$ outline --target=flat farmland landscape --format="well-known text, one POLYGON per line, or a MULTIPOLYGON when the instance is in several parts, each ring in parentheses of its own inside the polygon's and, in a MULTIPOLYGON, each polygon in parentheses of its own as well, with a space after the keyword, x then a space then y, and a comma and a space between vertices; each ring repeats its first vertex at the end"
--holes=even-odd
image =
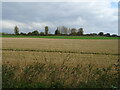
POLYGON ((83 88, 118 88, 118 55, 119 57, 118 50, 118 41, 116 38, 115 40, 109 39, 88 39, 58 39, 38 38, 2 38, 2 52, 3 74, 3 88, 26 88, 24 87, 31 88, 83 88))

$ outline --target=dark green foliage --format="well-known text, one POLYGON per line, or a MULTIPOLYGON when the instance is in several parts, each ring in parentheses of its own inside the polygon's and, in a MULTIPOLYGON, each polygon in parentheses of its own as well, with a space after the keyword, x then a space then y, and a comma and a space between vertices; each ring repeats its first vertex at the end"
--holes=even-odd
POLYGON ((26 35, 26 33, 21 32, 20 35, 26 35))
POLYGON ((44 32, 40 32, 40 36, 44 36, 45 35, 44 32))
MULTIPOLYGON (((104 34, 103 32, 99 32, 97 35, 96 33, 84 34, 84 32, 83 28, 79 28, 77 33, 77 29, 75 28, 69 29, 71 28, 68 29, 67 27, 63 26, 57 27, 57 31, 56 29, 54 34, 50 34, 50 31, 48 34, 49 28, 48 26, 45 26, 45 27, 44 35, 42 31, 40 35, 43 36, 45 35, 48 36, 60 35, 63 36, 105 36, 109 37, 110 36, 115 37, 119 36, 115 34, 111 35, 109 34, 111 33, 104 34)), ((36 36, 40 34, 39 33, 36 29, 35 31, 27 33, 20 33, 20 35, 28 35, 31 36, 29 35, 33 36, 32 35, 36 36)), ((15 26, 14 31, 15 35, 19 35, 19 30, 18 26, 15 26)), ((13 34, 2 33, 2 35, 11 35, 13 34)))
POLYGON ((8 35, 8 33, 3 33, 5 32, 1 33, 0 34, 1 35, 8 35))
POLYGON ((48 30, 49 30, 48 26, 45 26, 45 35, 48 35, 48 30))
POLYGON ((110 36, 117 37, 117 36, 118 35, 114 34, 110 36))
POLYGON ((39 32, 36 30, 32 32, 32 35, 39 35, 39 32))
POLYGON ((89 36, 97 36, 97 33, 90 33, 89 36))
POLYGON ((77 33, 76 30, 77 32, 76 28, 72 28, 71 30, 71 34, 69 34, 74 36, 78 34, 77 33))
POLYGON ((83 29, 84 28, 79 28, 81 29, 78 29, 77 35, 78 35, 82 36, 84 32, 83 29))
POLYGON ((110 33, 107 33, 104 35, 109 37, 110 35, 110 33))
POLYGON ((103 32, 99 32, 98 34, 99 36, 103 36, 105 34, 103 32))
POLYGON ((32 32, 30 32, 26 35, 30 35, 28 36, 32 35, 32 32))
POLYGON ((60 31, 58 30, 56 30, 55 33, 55 35, 60 35, 60 31))

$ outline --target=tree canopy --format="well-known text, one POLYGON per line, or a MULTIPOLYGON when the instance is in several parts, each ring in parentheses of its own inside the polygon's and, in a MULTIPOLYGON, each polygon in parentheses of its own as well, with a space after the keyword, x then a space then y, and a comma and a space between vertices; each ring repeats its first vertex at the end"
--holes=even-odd
POLYGON ((19 30, 18 26, 15 26, 14 31, 15 34, 18 35, 19 35, 19 30))

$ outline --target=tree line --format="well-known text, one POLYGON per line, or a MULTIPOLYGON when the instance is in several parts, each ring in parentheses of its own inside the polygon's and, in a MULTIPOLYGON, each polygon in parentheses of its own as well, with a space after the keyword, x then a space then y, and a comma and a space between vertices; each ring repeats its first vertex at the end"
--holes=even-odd
MULTIPOLYGON (((78 31, 76 28, 72 28, 70 29, 69 27, 69 29, 64 26, 58 27, 57 28, 54 32, 54 34, 47 33, 49 32, 49 27, 47 26, 45 26, 44 32, 40 32, 37 30, 35 30, 31 32, 26 33, 20 32, 19 28, 17 27, 19 26, 15 26, 14 29, 14 35, 24 35, 28 36, 26 35, 31 36, 54 36, 54 35, 58 36, 56 35, 61 36, 108 36, 108 37, 112 36, 116 37, 117 35, 116 34, 112 34, 112 35, 109 33, 104 34, 103 32, 96 33, 84 34, 84 32, 83 28, 79 28, 78 31)), ((8 33, 2 33, 2 35, 6 35, 8 33)), ((10 33, 9 35, 11 35, 10 33)))

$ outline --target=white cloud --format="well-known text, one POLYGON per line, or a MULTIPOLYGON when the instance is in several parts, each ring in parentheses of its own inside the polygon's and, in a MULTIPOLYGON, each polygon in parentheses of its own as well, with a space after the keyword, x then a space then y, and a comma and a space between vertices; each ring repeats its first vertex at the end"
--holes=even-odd
POLYGON ((53 28, 54 26, 55 28, 55 25, 49 22, 32 22, 31 25, 32 27, 37 28, 44 28, 45 26, 49 26, 53 28))
POLYGON ((20 29, 21 32, 29 32, 34 30, 44 30, 44 28, 45 26, 51 26, 52 28, 55 28, 55 25, 49 22, 31 22, 31 23, 23 23, 23 22, 12 21, 12 20, 4 20, 2 21, 2 28, 3 30, 6 30, 2 32, 6 32, 7 30, 8 32, 12 32, 13 34, 14 28, 17 25, 20 29), (9 30, 9 31, 8 31, 9 30))
MULTIPOLYGON (((11 23, 9 20, 9 16, 7 16, 4 18, 8 17, 7 20, 7 22, 5 22, 4 28, 8 29, 9 28, 13 29, 14 27, 14 25, 18 24, 22 30, 26 32, 30 30, 38 29, 43 30, 46 25, 50 26, 51 28, 55 28, 52 30, 55 30, 56 27, 60 25, 64 25, 72 27, 82 27, 84 28, 86 33, 103 31, 106 32, 117 33, 118 31, 118 25, 117 19, 118 21, 118 14, 117 16, 118 10, 117 8, 111 8, 111 2, 118 2, 118 0, 86 0, 83 2, 82 2, 83 0, 65 0, 68 2, 72 2, 73 3, 56 3, 54 4, 49 3, 45 4, 38 4, 40 3, 34 4, 32 6, 32 2, 29 6, 29 4, 24 5, 24 3, 21 3, 21 7, 20 10, 13 7, 11 10, 11 17, 13 13, 15 15, 16 15, 17 19, 15 17, 11 18, 11 23), (73 2, 75 2, 77 1, 77 3, 74 3, 73 2), (19 11, 17 10, 21 11, 22 12, 17 12, 19 11), (81 3, 78 3, 79 1, 81 3), (17 17, 18 16, 19 14, 19 17, 17 17), (15 10, 15 14, 14 12, 15 10)), ((33 1, 33 0, 28 0, 28 2, 29 2, 33 1)), ((33 2, 38 2, 38 0, 34 0, 35 1, 33 2)), ((59 1, 60 0, 55 0, 57 1, 59 1)), ((4 0, 6 1, 8 0, 4 0)), ((13 1, 15 0, 11 0, 13 1)), ((48 0, 44 0, 46 1, 48 0)))
POLYGON ((120 0, 2 0, 2 2, 111 2, 109 1, 114 2, 118 2, 120 0))
POLYGON ((26 24, 20 22, 8 20, 3 20, 2 23, 2 28, 5 29, 13 29, 17 24, 17 26, 21 26, 22 28, 26 27, 26 24))

